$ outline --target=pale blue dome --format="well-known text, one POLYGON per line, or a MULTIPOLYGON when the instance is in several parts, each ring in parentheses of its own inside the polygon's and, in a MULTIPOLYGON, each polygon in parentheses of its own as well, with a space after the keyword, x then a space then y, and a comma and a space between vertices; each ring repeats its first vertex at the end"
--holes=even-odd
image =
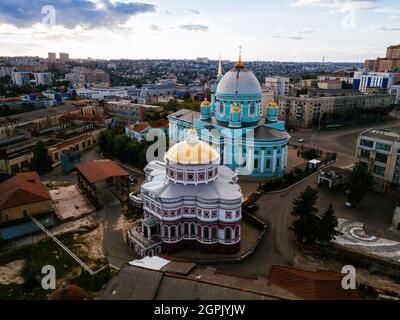
POLYGON ((239 69, 235 68, 230 71, 223 76, 218 85, 216 92, 217 95, 261 95, 261 87, 259 82, 255 75, 250 71, 246 69, 239 69))

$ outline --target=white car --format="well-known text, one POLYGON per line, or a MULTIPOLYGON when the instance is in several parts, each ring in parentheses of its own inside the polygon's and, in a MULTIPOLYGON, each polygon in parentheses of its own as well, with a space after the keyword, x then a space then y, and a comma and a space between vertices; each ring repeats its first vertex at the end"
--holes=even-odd
POLYGON ((298 142, 303 143, 305 142, 305 139, 299 139, 298 142))

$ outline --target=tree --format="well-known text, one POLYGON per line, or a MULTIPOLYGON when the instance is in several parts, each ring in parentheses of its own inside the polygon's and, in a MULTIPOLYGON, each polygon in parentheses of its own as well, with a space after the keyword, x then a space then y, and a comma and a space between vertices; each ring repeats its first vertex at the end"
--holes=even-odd
POLYGON ((293 200, 293 207, 291 215, 296 217, 297 219, 293 222, 293 226, 289 229, 293 231, 300 242, 308 244, 313 244, 317 238, 319 226, 319 217, 317 216, 318 210, 315 206, 318 196, 318 191, 308 186, 304 192, 296 199, 293 200))
POLYGON ((33 157, 31 162, 31 166, 33 170, 38 172, 39 174, 43 174, 52 170, 52 162, 46 144, 42 141, 38 141, 36 145, 34 146, 33 151, 33 157))
POLYGON ((115 134, 110 130, 105 130, 100 133, 99 138, 99 146, 102 153, 107 157, 111 157, 113 156, 114 148, 115 134))
POLYGON ((365 195, 372 189, 372 182, 373 178, 372 175, 367 172, 367 169, 359 164, 356 164, 349 176, 347 185, 348 189, 348 201, 354 205, 357 206, 365 195))
POLYGON ((336 229, 338 225, 338 221, 334 211, 333 208, 332 204, 330 204, 324 213, 320 221, 320 223, 318 235, 318 240, 324 243, 328 243, 335 238, 335 236, 342 234, 336 229))

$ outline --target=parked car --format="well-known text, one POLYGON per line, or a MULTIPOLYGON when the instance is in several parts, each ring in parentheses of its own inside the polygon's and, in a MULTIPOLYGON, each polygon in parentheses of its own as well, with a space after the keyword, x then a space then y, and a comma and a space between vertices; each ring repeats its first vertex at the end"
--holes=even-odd
POLYGON ((305 141, 305 139, 301 138, 303 139, 299 139, 298 142, 300 143, 304 143, 305 141))

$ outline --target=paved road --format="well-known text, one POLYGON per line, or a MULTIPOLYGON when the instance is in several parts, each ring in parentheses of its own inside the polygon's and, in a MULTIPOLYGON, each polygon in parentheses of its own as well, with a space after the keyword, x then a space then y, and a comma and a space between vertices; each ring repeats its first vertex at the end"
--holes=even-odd
POLYGON ((315 133, 315 131, 311 129, 301 129, 291 133, 292 138, 290 143, 294 144, 301 145, 298 141, 300 139, 305 139, 304 146, 309 147, 318 148, 323 151, 334 152, 338 154, 339 161, 338 165, 345 166, 354 162, 357 140, 359 134, 368 129, 373 127, 378 128, 396 130, 400 130, 400 120, 392 120, 382 124, 361 126, 329 131, 322 131, 315 133))
POLYGON ((121 205, 119 199, 105 186, 98 189, 98 195, 105 207, 100 212, 104 228, 103 247, 103 251, 109 263, 117 267, 121 267, 123 264, 136 258, 132 249, 129 248, 126 244, 123 237, 122 226, 120 222, 121 216, 121 205))

